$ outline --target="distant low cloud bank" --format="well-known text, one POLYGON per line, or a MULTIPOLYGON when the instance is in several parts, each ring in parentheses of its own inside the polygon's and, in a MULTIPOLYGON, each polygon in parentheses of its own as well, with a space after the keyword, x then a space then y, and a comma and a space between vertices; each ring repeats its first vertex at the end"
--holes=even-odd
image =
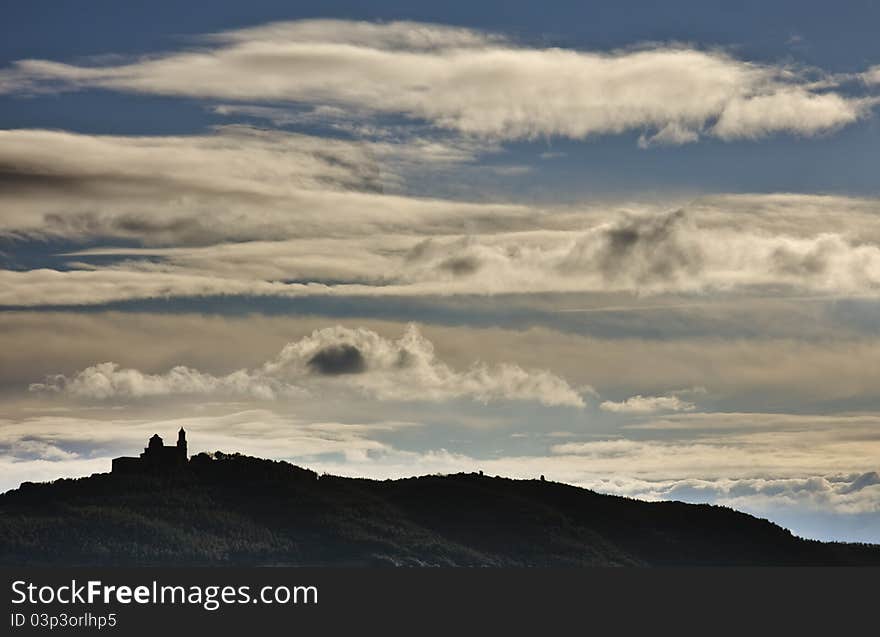
POLYGON ((620 402, 604 401, 600 404, 600 408, 605 411, 628 414, 648 414, 665 411, 688 411, 695 410, 696 404, 683 400, 677 396, 647 396, 637 395, 620 402))

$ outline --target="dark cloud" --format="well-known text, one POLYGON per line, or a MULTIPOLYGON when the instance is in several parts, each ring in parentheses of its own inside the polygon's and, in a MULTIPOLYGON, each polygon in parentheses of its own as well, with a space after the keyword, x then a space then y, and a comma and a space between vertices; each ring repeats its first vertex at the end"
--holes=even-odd
MULTIPOLYGON (((468 252, 476 242, 472 237, 463 237, 450 243, 439 243, 430 238, 420 241, 411 247, 404 255, 404 262, 409 263, 431 263, 431 267, 458 277, 468 276, 476 273, 483 267, 484 263, 479 257, 468 252)), ((508 258, 513 258, 515 255, 509 253, 508 258)))
POLYGON ((436 252, 436 247, 431 237, 418 242, 407 251, 404 257, 405 261, 410 262, 416 262, 421 261, 429 257, 436 252))
POLYGON ((355 147, 363 153, 355 160, 344 157, 341 153, 326 152, 326 150, 318 151, 312 154, 314 158, 328 166, 344 168, 347 174, 347 178, 321 176, 317 180, 333 188, 351 189, 381 194, 383 190, 382 175, 378 161, 368 144, 360 144, 355 147))
POLYGON ((867 487, 880 484, 880 474, 875 471, 862 474, 849 485, 841 490, 842 494, 857 492, 867 487))
POLYGON ((577 243, 561 265, 561 269, 566 273, 598 270, 609 281, 645 284, 674 281, 684 276, 696 276, 704 268, 705 260, 703 249, 694 236, 693 227, 684 210, 678 210, 667 214, 646 216, 628 217, 595 233, 589 235, 577 243))
POLYGON ((456 276, 466 276, 476 273, 480 268, 482 264, 477 257, 470 255, 454 257, 445 260, 438 265, 441 270, 447 271, 456 276))
POLYGON ((366 362, 361 352, 356 346, 346 344, 327 346, 321 349, 308 360, 308 366, 313 372, 324 375, 336 375, 361 373, 366 370, 366 362))
POLYGON ((46 190, 52 190, 82 192, 86 190, 82 179, 71 175, 42 174, 38 172, 31 172, 24 168, 15 166, 0 162, 0 188, 6 196, 28 194, 32 192, 42 192, 46 190))
POLYGON ((606 275, 612 277, 623 268, 623 262, 638 258, 647 266, 640 272, 644 280, 667 279, 683 271, 693 273, 699 272, 703 262, 702 254, 699 247, 687 241, 681 231, 687 220, 684 211, 678 210, 667 215, 644 217, 625 221, 609 230, 606 235, 606 248, 600 256, 600 267, 606 275))
POLYGON ((782 274, 797 276, 810 276, 821 275, 827 271, 829 264, 829 257, 833 256, 833 246, 828 242, 821 242, 805 253, 799 253, 785 246, 781 246, 774 250, 771 256, 771 265, 774 270, 782 274))

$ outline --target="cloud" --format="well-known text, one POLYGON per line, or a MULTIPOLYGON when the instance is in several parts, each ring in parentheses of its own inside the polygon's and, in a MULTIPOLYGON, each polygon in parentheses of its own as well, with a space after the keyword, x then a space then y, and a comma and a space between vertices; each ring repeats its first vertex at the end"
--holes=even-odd
POLYGON ((666 480, 645 480, 625 478, 600 479, 587 484, 597 491, 649 500, 672 500, 723 505, 770 519, 803 537, 832 541, 879 542, 880 538, 880 491, 874 483, 876 472, 870 471, 865 473, 836 473, 790 477, 771 477, 709 480, 697 478, 666 480))
POLYGON ((676 481, 694 478, 706 480, 775 478, 825 475, 837 472, 870 472, 876 470, 876 457, 872 456, 880 443, 876 435, 877 413, 871 412, 854 418, 846 415, 818 416, 807 414, 741 414, 711 413, 695 415, 709 421, 716 417, 732 420, 732 428, 703 431, 668 432, 661 437, 655 432, 641 430, 649 438, 626 438, 572 441, 551 445, 550 453, 588 461, 591 475, 619 475, 646 480, 676 481), (763 428, 753 428, 750 419, 764 422, 763 428), (785 423, 781 426, 772 425, 774 417, 785 423))
MULTIPOLYGON (((834 311, 842 302, 807 303, 787 300, 734 299, 681 310, 638 309, 642 300, 632 299, 633 307, 610 312, 611 329, 605 329, 604 313, 586 315, 589 319, 552 324, 552 314, 564 300, 551 299, 548 308, 531 299, 516 308, 508 297, 500 305, 492 299, 434 300, 415 306, 402 302, 422 320, 421 333, 435 345, 435 356, 456 370, 465 370, 477 359, 493 369, 504 363, 513 363, 524 369, 547 369, 581 391, 589 383, 604 397, 676 395, 685 400, 738 412, 725 418, 693 412, 673 412, 640 421, 636 426, 691 430, 767 426, 768 420, 751 412, 795 404, 799 410, 834 410, 845 404, 875 404, 880 397, 874 371, 880 369, 880 348, 872 322, 853 332, 834 311), (712 393, 696 396, 668 390, 704 384, 712 393), (522 312, 523 322, 509 320, 513 312, 522 312), (794 331, 791 325, 804 326, 806 331, 794 331)), ((237 369, 259 369, 267 360, 274 359, 287 342, 301 340, 332 321, 350 328, 363 327, 395 342, 407 325, 402 321, 369 319, 365 316, 397 316, 399 304, 391 306, 388 313, 345 302, 342 313, 330 319, 309 308, 271 316, 256 314, 222 316, 217 314, 142 312, 3 312, 0 342, 4 363, 0 368, 0 391, 10 398, 19 396, 28 383, 62 371, 69 378, 98 361, 115 361, 121 367, 159 376, 180 365, 220 378, 237 369)), ((832 422, 818 418, 784 421, 781 413, 769 422, 778 427, 812 428, 832 422)), ((872 317, 878 312, 876 300, 864 303, 859 316, 872 317)), ((835 416, 834 424, 853 422, 835 416)))
POLYGON ((588 292, 649 294, 770 293, 847 295, 876 294, 880 278, 880 204, 877 199, 788 194, 718 195, 680 202, 588 202, 574 206, 542 206, 446 201, 379 192, 391 178, 377 167, 378 158, 394 154, 379 145, 227 126, 210 135, 171 137, 90 136, 48 131, 0 131, 0 203, 10 212, 0 219, 0 232, 15 250, 48 237, 102 243, 117 240, 147 247, 102 247, 73 253, 63 269, 1 270, 0 305, 19 306, 96 304, 134 299, 226 295, 277 296, 430 296, 588 292))
POLYGON ((880 84, 880 65, 876 65, 871 67, 862 75, 862 79, 868 84, 880 84))
MULTIPOLYGON (((192 405, 174 409, 173 417, 107 409, 83 415, 46 413, 0 420, 0 489, 11 488, 23 480, 43 480, 109 470, 111 458, 141 448, 152 433, 174 432, 183 424, 188 431, 192 451, 238 451, 267 458, 286 459, 321 472, 384 479, 436 473, 483 470, 486 474, 535 479, 543 473, 551 480, 647 500, 679 500, 723 504, 788 523, 798 533, 877 541, 877 526, 859 526, 866 518, 880 513, 880 483, 876 471, 878 444, 876 433, 877 414, 864 414, 857 420, 824 416, 812 424, 811 417, 788 414, 755 414, 751 417, 801 419, 801 426, 778 430, 705 436, 692 440, 669 440, 616 438, 567 442, 528 454, 495 453, 488 456, 451 451, 442 447, 413 447, 411 435, 427 429, 419 421, 309 420, 280 410, 285 406, 276 404, 270 409, 229 410, 224 404, 202 413, 192 405), (407 433, 407 448, 401 448, 394 436, 407 433)), ((746 421, 748 414, 716 414, 746 421)), ((582 436, 584 431, 569 431, 567 438, 582 436)), ((560 434, 556 431, 545 438, 552 443, 560 434)))
POLYGON ((743 412, 698 412, 690 413, 669 414, 660 419, 626 425, 625 429, 668 431, 705 431, 728 432, 740 430, 754 430, 794 432, 807 429, 812 431, 814 436, 835 428, 841 431, 847 428, 857 431, 869 430, 877 423, 877 416, 873 412, 861 413, 818 414, 743 412))
POLYGON ((661 145, 681 145, 699 141, 699 135, 696 131, 686 128, 677 123, 670 123, 652 135, 641 135, 638 141, 639 147, 644 148, 661 145))
POLYGON ((600 491, 650 500, 677 500, 691 502, 710 502, 777 519, 784 524, 788 521, 795 524, 795 532, 799 531, 798 526, 808 528, 813 536, 818 535, 824 539, 854 539, 864 541, 877 541, 879 528, 876 523, 864 528, 864 516, 877 516, 880 512, 880 484, 876 470, 862 473, 836 473, 790 477, 725 478, 717 479, 688 478, 671 480, 605 479, 592 483, 592 487, 600 491), (817 525, 815 517, 825 518, 817 525), (824 530, 818 531, 816 526, 824 526, 824 530))
MULTIPOLYGON (((745 225, 745 221, 719 226, 713 218, 701 224, 702 214, 683 210, 621 216, 585 230, 544 230, 482 234, 428 236, 382 235, 345 239, 309 239, 170 249, 93 249, 70 256, 127 256, 132 258, 99 265, 70 261, 71 270, 0 271, 0 305, 91 304, 119 300, 176 296, 240 295, 293 297, 312 296, 385 296, 389 297, 592 292, 647 295, 708 293, 876 295, 880 286, 880 246, 849 228, 810 236, 775 234, 745 225)), ((870 233, 874 221, 865 223, 870 233)))
POLYGON ((100 400, 113 399, 143 398, 154 396, 229 394, 264 399, 271 399, 282 396, 294 396, 306 394, 305 390, 297 387, 280 383, 275 379, 255 376, 243 370, 219 378, 184 366, 176 366, 164 374, 145 374, 137 370, 121 368, 114 362, 105 362, 86 368, 70 378, 63 375, 53 375, 46 378, 45 382, 31 384, 28 389, 33 392, 60 392, 76 397, 100 400))
POLYGON ((366 363, 363 356, 357 347, 347 344, 340 345, 330 345, 321 349, 308 359, 308 367, 320 374, 331 375, 361 373, 366 370, 366 363))
POLYGON ((680 209, 703 227, 741 229, 746 220, 750 230, 802 236, 851 228, 853 238, 880 240, 877 200, 783 193, 760 195, 716 195, 691 201, 640 203, 623 201, 587 202, 565 207, 482 203, 411 197, 393 193, 405 171, 424 164, 434 175, 438 166, 471 161, 479 151, 476 147, 452 147, 438 140, 406 139, 389 142, 349 141, 229 125, 207 135, 167 136, 101 136, 39 130, 0 130, 0 202, 8 212, 0 220, 0 234, 77 239, 128 239, 147 245, 202 245, 228 241, 346 237, 394 233, 423 235, 476 234, 542 229, 579 230, 612 220, 624 210, 632 216, 649 216, 680 209), (834 222, 845 217, 846 225, 834 222))
POLYGON ((844 294, 876 293, 880 281, 880 247, 833 231, 805 238, 752 231, 748 226, 718 228, 702 227, 698 216, 681 210, 666 213, 629 216, 597 225, 587 231, 506 235, 460 239, 432 239, 430 245, 411 255, 399 278, 412 283, 400 286, 400 292, 419 287, 439 293, 566 292, 631 292, 642 294, 709 292, 777 286, 794 290, 844 294))
POLYGON ((401 177, 394 172, 394 166, 442 165, 469 160, 476 149, 452 149, 440 142, 413 141, 367 143, 234 126, 218 128, 213 134, 180 136, 101 136, 39 130, 0 130, 0 205, 9 210, 0 221, 0 233, 13 236, 132 239, 148 245, 203 245, 229 240, 274 240, 287 237, 321 237, 410 231, 417 226, 423 233, 464 231, 500 227, 522 227, 531 210, 524 206, 446 201, 383 193, 399 189, 401 177))
POLYGON ((854 493, 880 484, 880 474, 874 470, 870 472, 861 474, 854 480, 840 489, 840 493, 847 494, 854 493))
POLYGON ((616 413, 631 414, 649 414, 664 411, 692 411, 697 407, 694 403, 682 400, 677 396, 647 396, 637 395, 620 402, 604 401, 599 405, 602 410, 616 413))
POLYGON ((189 433, 191 453, 219 450, 244 452, 262 457, 291 459, 313 456, 334 456, 354 462, 366 460, 372 454, 388 453, 392 448, 374 437, 390 432, 418 427, 418 423, 386 420, 345 422, 305 420, 289 414, 263 409, 253 409, 213 414, 201 414, 179 409, 174 417, 135 417, 129 412, 96 413, 86 418, 67 415, 39 415, 21 419, 0 419, 0 491, 18 486, 24 480, 42 481, 109 471, 111 458, 140 449, 153 433, 173 433, 183 424, 189 433))
POLYGON ((868 100, 854 100, 835 93, 815 94, 800 88, 780 88, 776 91, 762 95, 754 95, 746 99, 738 98, 728 103, 712 129, 713 134, 725 141, 746 138, 757 138, 780 132, 793 133, 808 136, 837 128, 855 121, 863 110, 872 102, 868 100))
POLYGON ((504 363, 493 366, 475 362, 466 371, 457 371, 436 357, 433 344, 421 335, 415 325, 410 325, 400 339, 393 341, 365 328, 353 329, 338 326, 314 331, 311 335, 287 344, 275 358, 254 369, 243 369, 221 376, 207 374, 185 366, 177 366, 162 374, 147 374, 109 362, 93 365, 69 377, 62 374, 50 375, 44 382, 30 384, 30 391, 40 393, 59 393, 78 398, 98 400, 116 400, 176 395, 234 395, 266 400, 315 394, 326 395, 348 389, 379 400, 410 401, 441 401, 464 398, 487 402, 503 400, 527 400, 553 406, 584 407, 582 396, 560 377, 543 370, 525 370, 518 365, 504 363))
POLYGON ((845 126, 865 115, 871 105, 866 101, 832 92, 818 92, 793 69, 738 60, 722 52, 677 46, 657 46, 601 52, 521 46, 500 35, 440 25, 409 22, 371 23, 335 20, 308 20, 275 23, 212 35, 197 48, 148 57, 117 65, 78 66, 45 60, 20 60, 2 73, 0 89, 9 92, 61 91, 93 87, 133 92, 248 102, 285 102, 402 115, 463 134, 503 139, 528 139, 559 136, 578 139, 644 129, 653 143, 685 143, 705 135, 726 139, 753 138, 778 132, 811 135, 845 126))

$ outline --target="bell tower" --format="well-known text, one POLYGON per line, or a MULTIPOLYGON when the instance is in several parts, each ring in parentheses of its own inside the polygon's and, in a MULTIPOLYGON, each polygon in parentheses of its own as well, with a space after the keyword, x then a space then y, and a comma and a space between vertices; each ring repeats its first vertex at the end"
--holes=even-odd
POLYGON ((187 458, 187 447, 186 434, 185 430, 181 427, 178 433, 177 448, 178 454, 183 462, 186 462, 187 458))

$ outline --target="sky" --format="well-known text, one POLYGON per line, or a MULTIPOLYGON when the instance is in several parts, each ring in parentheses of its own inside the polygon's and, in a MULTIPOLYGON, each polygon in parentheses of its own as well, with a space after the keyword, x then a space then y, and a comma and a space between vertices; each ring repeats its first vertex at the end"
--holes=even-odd
POLYGON ((463 471, 554 480, 630 497, 716 503, 766 517, 810 538, 880 542, 880 184, 880 49, 880 3, 720 2, 462 3, 246 2, 52 3, 36 0, 6 8, 0 64, 0 491, 22 483, 109 471, 111 457, 136 454, 154 432, 170 439, 184 425, 192 452, 221 450, 287 460, 322 472, 380 478, 463 471))

